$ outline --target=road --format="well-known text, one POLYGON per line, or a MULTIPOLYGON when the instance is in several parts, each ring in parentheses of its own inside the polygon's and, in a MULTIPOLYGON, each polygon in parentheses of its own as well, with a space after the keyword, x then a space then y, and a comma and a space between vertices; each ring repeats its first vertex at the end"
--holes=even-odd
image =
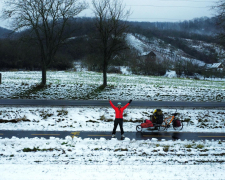
MULTIPOLYGON (((36 100, 16 99, 1 99, 0 101, 0 105, 9 105, 13 106, 14 105, 35 106, 110 106, 109 102, 106 100, 36 100)), ((225 102, 189 102, 161 101, 133 101, 130 106, 139 107, 156 107, 154 108, 161 107, 193 107, 197 108, 204 107, 204 108, 209 107, 225 107, 225 102)), ((121 102, 123 106, 124 105, 129 101, 118 101, 121 102)), ((116 99, 113 103, 117 103, 116 99)))
MULTIPOLYGON (((0 133, 0 138, 11 138, 14 136, 20 138, 26 138, 24 137, 32 138, 36 137, 40 138, 43 137, 47 139, 51 137, 64 138, 67 136, 75 137, 81 137, 82 139, 87 138, 95 139, 103 138, 107 139, 111 139, 111 132, 105 132, 101 131, 97 132, 85 131, 13 131, 1 130, 0 133)), ((225 133, 213 133, 183 132, 146 132, 142 133, 134 132, 126 132, 125 134, 128 138, 132 139, 141 140, 145 140, 149 139, 156 138, 159 140, 163 139, 170 140, 179 140, 177 139, 184 140, 206 140, 206 139, 210 140, 215 139, 213 140, 218 140, 225 141, 225 133)), ((121 137, 119 132, 118 131, 115 138, 120 139, 121 137)))

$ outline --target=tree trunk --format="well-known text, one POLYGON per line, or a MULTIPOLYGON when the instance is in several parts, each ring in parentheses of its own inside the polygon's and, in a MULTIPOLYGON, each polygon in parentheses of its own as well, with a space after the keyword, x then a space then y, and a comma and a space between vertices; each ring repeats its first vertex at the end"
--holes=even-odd
POLYGON ((103 71, 103 86, 106 87, 107 85, 107 72, 105 71, 103 71))
POLYGON ((104 57, 103 71, 103 86, 106 87, 107 85, 107 61, 104 57))
POLYGON ((42 85, 46 85, 46 70, 47 72, 46 68, 47 69, 45 65, 42 65, 42 85))

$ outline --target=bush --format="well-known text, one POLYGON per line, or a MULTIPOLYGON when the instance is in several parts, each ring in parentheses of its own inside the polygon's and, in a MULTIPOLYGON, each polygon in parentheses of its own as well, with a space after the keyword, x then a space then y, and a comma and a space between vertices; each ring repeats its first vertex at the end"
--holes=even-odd
POLYGON ((55 56, 55 57, 53 62, 50 67, 50 69, 62 70, 66 70, 72 68, 73 68, 73 60, 72 60, 71 56, 59 53, 55 56))
POLYGON ((157 75, 155 76, 163 75, 165 74, 167 69, 165 64, 164 61, 161 61, 157 59, 155 61, 151 60, 153 61, 146 59, 141 58, 143 57, 139 57, 139 58, 132 62, 132 64, 130 66, 131 70, 133 74, 146 75, 157 75))
POLYGON ((120 68, 120 67, 111 66, 109 67, 107 72, 110 73, 115 73, 122 74, 122 72, 120 68))

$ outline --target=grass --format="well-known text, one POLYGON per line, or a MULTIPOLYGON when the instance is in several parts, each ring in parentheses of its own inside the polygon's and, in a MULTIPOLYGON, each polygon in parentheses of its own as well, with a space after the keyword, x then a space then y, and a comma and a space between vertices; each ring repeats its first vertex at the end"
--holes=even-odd
POLYGON ((83 99, 92 99, 93 97, 97 97, 99 93, 100 93, 107 87, 103 85, 100 85, 100 86, 94 89, 89 93, 85 96, 87 97, 83 97, 83 99))
POLYGON ((26 122, 32 122, 28 119, 27 118, 25 115, 23 117, 15 119, 10 120, 6 120, 0 119, 0 123, 13 123, 26 122))
POLYGON ((164 146, 163 149, 164 152, 168 152, 169 151, 169 147, 171 146, 164 146))
POLYGON ((102 117, 101 115, 99 120, 103 120, 102 121, 106 120, 106 118, 103 114, 102 117))
POLYGON ((199 144, 195 147, 198 149, 201 149, 205 147, 203 146, 205 145, 199 144))
POLYGON ((85 122, 96 123, 100 123, 98 121, 90 120, 89 120, 85 122))
POLYGON ((57 114, 58 112, 57 116, 64 116, 68 115, 68 111, 63 109, 61 110, 57 110, 57 114))
MULTIPOLYGON (((19 94, 13 95, 16 96, 24 98, 30 99, 32 95, 37 94, 37 92, 44 91, 46 89, 50 88, 51 86, 51 84, 47 85, 40 84, 37 84, 30 86, 27 90, 23 91, 22 90, 19 94)), ((23 83, 20 85, 24 86, 28 86, 28 83, 23 83)))
POLYGON ((43 87, 37 83, 41 80, 41 72, 19 72, 3 72, 6 79, 2 85, 0 92, 0 98, 6 97, 9 98, 25 98, 36 99, 40 98, 44 99, 50 97, 54 99, 107 99, 107 98, 121 95, 121 98, 136 97, 135 99, 152 99, 153 94, 158 94, 158 96, 154 96, 153 99, 160 100, 169 100, 173 99, 178 100, 182 99, 190 101, 225 101, 225 97, 221 99, 221 94, 224 94, 225 88, 225 82, 220 82, 197 80, 190 79, 172 78, 150 76, 130 75, 108 74, 108 87, 101 86, 102 82, 102 74, 93 72, 77 72, 47 71, 47 82, 52 82, 43 87), (213 96, 209 96, 208 94, 217 94, 217 98, 213 96), (59 90, 63 88, 64 94, 59 90), (10 87, 10 91, 8 91, 8 86, 10 87), (176 90, 181 92, 177 94, 176 90), (6 91, 11 93, 5 93, 6 91))
MULTIPOLYGON (((10 153, 0 154, 0 157, 11 161, 17 158, 24 159, 28 157, 34 157, 41 163, 45 163, 47 159, 51 159, 51 162, 55 162, 59 163, 68 162, 72 163, 81 161, 85 163, 89 161, 90 162, 105 162, 110 161, 114 158, 113 162, 120 163, 122 160, 130 162, 132 158, 134 163, 138 164, 143 163, 148 164, 154 162, 157 164, 160 163, 164 163, 168 164, 172 163, 181 164, 185 163, 192 164, 222 163, 225 161, 220 158, 224 156, 224 147, 217 144, 221 141, 214 142, 213 146, 211 143, 207 144, 203 144, 199 142, 190 142, 186 145, 185 142, 176 141, 172 143, 170 141, 156 142, 158 143, 146 141, 144 142, 133 140, 129 142, 124 141, 122 142, 117 142, 114 146, 110 141, 106 141, 103 145, 95 141, 91 141, 84 146, 83 142, 81 142, 83 152, 79 153, 80 149, 79 142, 73 142, 69 141, 59 142, 60 149, 55 148, 55 143, 46 143, 48 146, 48 148, 40 148, 43 144, 41 141, 33 147, 26 148, 20 147, 23 149, 15 151, 15 154, 10 153), (72 153, 75 152, 77 147, 79 149, 78 153, 72 153), (102 156, 102 153, 109 154, 106 156, 102 156), (24 153, 20 154, 22 150, 24 153), (63 157, 63 161, 61 158, 58 157, 63 157), (40 159, 36 158, 40 156, 40 159), (74 146, 76 143, 76 147, 74 146)), ((10 150, 10 147, 1 146, 4 148, 10 150)), ((11 148, 19 143, 15 144, 10 144, 11 148)))
POLYGON ((117 148, 119 149, 115 149, 114 152, 121 151, 128 151, 128 149, 126 148, 122 149, 124 148, 117 148))
POLYGON ((54 114, 48 111, 46 111, 42 110, 41 112, 40 110, 40 115, 43 119, 47 119, 49 117, 53 116, 54 114))
POLYGON ((185 148, 192 148, 193 145, 191 144, 187 144, 189 145, 185 145, 185 148))
POLYGON ((182 121, 187 123, 187 125, 193 125, 194 124, 193 120, 192 122, 190 118, 187 118, 182 121))
POLYGON ((61 145, 65 145, 69 143, 68 142, 65 142, 61 143, 61 145))
POLYGON ((26 152, 32 152, 43 151, 41 152, 47 151, 51 151, 56 150, 52 148, 46 149, 39 149, 39 147, 34 147, 33 149, 29 148, 25 148, 21 151, 26 152))

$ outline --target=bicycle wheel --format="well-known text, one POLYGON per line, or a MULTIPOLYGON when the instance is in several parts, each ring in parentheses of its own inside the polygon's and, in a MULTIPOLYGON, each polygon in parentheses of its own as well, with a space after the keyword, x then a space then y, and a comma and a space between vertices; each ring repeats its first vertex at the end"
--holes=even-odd
POLYGON ((142 130, 141 125, 137 125, 136 128, 137 132, 141 132, 142 130))
POLYGON ((181 120, 177 119, 176 118, 173 122, 173 126, 174 130, 178 130, 178 131, 183 129, 183 122, 181 120))
POLYGON ((163 121, 160 127, 159 126, 160 129, 159 130, 163 131, 167 129, 167 126, 166 121, 163 121))

